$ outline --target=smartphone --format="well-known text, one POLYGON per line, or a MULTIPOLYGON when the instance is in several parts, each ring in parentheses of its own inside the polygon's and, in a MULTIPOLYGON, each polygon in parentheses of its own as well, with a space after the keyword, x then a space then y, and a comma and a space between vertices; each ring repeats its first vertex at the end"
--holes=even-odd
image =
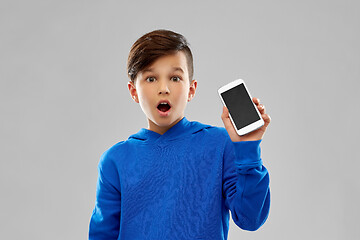
POLYGON ((253 104, 252 98, 246 86, 244 81, 242 79, 238 79, 218 89, 218 93, 223 104, 228 108, 231 121, 238 135, 242 136, 259 128, 263 126, 264 122, 259 111, 254 103, 253 104))

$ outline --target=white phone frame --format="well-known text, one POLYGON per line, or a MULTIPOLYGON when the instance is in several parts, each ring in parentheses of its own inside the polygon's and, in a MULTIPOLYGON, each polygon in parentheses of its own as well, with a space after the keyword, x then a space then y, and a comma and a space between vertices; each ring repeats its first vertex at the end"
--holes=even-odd
POLYGON ((232 123, 237 134, 241 136, 249 133, 263 126, 264 122, 258 109, 252 100, 252 97, 246 86, 245 82, 241 79, 237 79, 237 80, 231 82, 225 85, 218 89, 218 93, 223 104, 223 105, 227 107, 221 95, 221 93, 222 93, 237 86, 243 83, 246 90, 250 97, 250 99, 260 119, 261 120, 259 120, 248 125, 238 130, 229 111, 229 116, 232 123))

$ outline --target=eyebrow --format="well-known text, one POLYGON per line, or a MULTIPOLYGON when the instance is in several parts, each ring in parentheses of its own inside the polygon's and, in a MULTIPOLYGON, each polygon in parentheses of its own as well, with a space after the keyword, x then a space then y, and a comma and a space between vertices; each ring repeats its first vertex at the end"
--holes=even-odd
POLYGON ((180 67, 173 67, 173 69, 172 67, 173 71, 179 71, 183 73, 184 73, 184 70, 180 67))
MULTIPOLYGON (((173 66, 172 71, 179 71, 183 73, 184 73, 184 70, 180 67, 174 67, 173 66)), ((153 68, 147 68, 143 70, 142 73, 144 73, 151 72, 149 73, 153 72, 153 68)))

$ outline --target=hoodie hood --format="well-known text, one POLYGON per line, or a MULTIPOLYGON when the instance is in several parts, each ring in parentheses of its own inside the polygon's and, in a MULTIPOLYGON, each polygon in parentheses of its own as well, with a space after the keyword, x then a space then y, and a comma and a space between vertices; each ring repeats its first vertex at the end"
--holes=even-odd
POLYGON ((203 129, 212 127, 212 126, 200 123, 201 122, 193 121, 188 121, 184 116, 180 121, 168 130, 162 135, 153 131, 143 128, 142 128, 135 134, 132 135, 127 139, 130 140, 134 139, 135 140, 156 142, 157 141, 166 141, 173 140, 184 137, 184 136, 195 133, 202 130, 203 129))

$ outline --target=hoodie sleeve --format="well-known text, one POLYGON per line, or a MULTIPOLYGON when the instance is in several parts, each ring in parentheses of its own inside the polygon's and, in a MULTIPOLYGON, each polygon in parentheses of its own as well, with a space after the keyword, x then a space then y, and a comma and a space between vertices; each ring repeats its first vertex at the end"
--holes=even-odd
POLYGON ((92 213, 90 221, 89 230, 89 240, 108 240, 117 239, 119 234, 120 219, 121 207, 121 199, 119 179, 117 169, 111 158, 109 153, 105 152, 101 157, 98 168, 98 175, 95 207, 92 213))
POLYGON ((262 165, 262 161, 260 157, 260 144, 261 140, 256 141, 238 142, 232 142, 228 136, 225 146, 223 176, 223 192, 226 207, 231 211, 232 218, 236 225, 244 230, 255 231, 263 225, 267 218, 269 213, 270 203, 269 175, 267 169, 262 165))

